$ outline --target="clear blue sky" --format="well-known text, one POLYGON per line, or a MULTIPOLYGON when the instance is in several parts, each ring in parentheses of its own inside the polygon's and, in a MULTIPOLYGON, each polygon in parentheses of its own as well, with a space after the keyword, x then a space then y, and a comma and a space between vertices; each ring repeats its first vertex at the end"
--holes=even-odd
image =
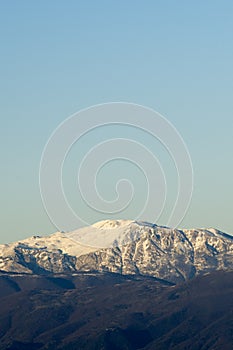
POLYGON ((193 161, 195 180, 193 200, 181 227, 196 227, 213 226, 233 234, 232 210, 233 206, 233 166, 232 162, 233 140, 233 6, 232 0, 180 1, 163 0, 133 1, 87 1, 39 1, 10 1, 0 1, 0 33, 1 39, 0 72, 1 106, 1 241, 5 242, 23 238, 33 234, 52 233, 55 229, 48 219, 41 202, 38 181, 38 171, 41 154, 46 141, 57 125, 70 115, 85 107, 108 101, 128 101, 152 107, 168 118, 181 133, 189 149, 193 161))

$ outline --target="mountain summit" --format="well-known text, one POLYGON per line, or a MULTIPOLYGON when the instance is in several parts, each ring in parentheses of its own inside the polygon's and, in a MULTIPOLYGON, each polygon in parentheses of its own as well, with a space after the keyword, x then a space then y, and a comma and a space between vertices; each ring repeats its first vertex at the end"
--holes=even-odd
POLYGON ((233 237, 213 228, 207 229, 195 229, 185 230, 173 229, 146 222, 126 220, 107 220, 67 233, 57 232, 48 236, 34 236, 18 242, 0 245, 0 272, 40 274, 61 273, 96 272, 115 273, 126 275, 141 275, 153 277, 168 283, 176 284, 192 278, 198 275, 217 270, 233 270, 233 237))

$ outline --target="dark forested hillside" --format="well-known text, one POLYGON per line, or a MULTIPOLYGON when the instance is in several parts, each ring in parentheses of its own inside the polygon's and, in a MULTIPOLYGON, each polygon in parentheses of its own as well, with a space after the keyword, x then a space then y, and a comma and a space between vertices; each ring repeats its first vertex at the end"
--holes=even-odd
POLYGON ((115 274, 78 274, 74 276, 55 275, 51 276, 9 275, 5 274, 0 276, 0 350, 49 349, 67 350, 80 349, 93 350, 162 349, 223 350, 232 349, 233 339, 233 272, 219 272, 201 276, 183 284, 176 286, 165 285, 152 278, 123 276, 115 274))

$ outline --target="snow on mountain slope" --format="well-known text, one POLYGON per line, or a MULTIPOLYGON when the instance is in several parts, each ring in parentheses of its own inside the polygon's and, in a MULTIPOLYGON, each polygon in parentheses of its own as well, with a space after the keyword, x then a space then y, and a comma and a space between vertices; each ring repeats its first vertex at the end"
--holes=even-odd
POLYGON ((68 233, 68 237, 76 241, 81 242, 86 245, 99 248, 107 248, 112 247, 121 246, 139 239, 141 235, 145 232, 149 232, 150 229, 157 225, 148 223, 129 220, 105 220, 95 223, 94 225, 82 228, 68 233))
POLYGON ((34 236, 23 241, 0 246, 0 270, 8 272, 18 272, 42 274, 47 273, 73 273, 79 271, 91 271, 110 272, 124 274, 137 274, 155 277, 173 283, 178 283, 192 278, 197 275, 216 270, 233 270, 233 237, 214 229, 177 230, 159 226, 150 223, 127 220, 106 220, 84 228, 67 233, 58 232, 46 237, 34 236))
POLYGON ((36 272, 38 270, 33 268, 33 263, 36 267, 37 264, 42 265, 46 270, 56 272, 62 272, 67 269, 73 271, 75 270, 72 264, 63 264, 64 257, 69 260, 73 260, 70 257, 78 256, 89 253, 97 249, 95 248, 85 246, 71 239, 66 234, 59 232, 57 232, 48 236, 33 236, 18 242, 0 245, 0 270, 5 271, 30 273, 32 271, 36 272), (60 267, 57 265, 60 260, 60 267))

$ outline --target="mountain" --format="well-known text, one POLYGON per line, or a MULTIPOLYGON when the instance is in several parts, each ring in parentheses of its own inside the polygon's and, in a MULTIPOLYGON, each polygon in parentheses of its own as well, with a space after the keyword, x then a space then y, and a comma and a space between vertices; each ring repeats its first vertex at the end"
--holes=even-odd
POLYGON ((233 272, 217 271, 174 286, 164 285, 152 278, 140 276, 125 276, 117 274, 81 273, 74 275, 54 275, 50 276, 30 275, 0 275, 0 350, 7 350, 134 350, 138 349, 149 350, 231 350, 233 342, 233 272))
POLYGON ((168 228, 145 222, 122 220, 111 221, 107 220, 67 233, 57 232, 48 236, 34 236, 24 240, 0 246, 0 350, 7 350, 138 350, 168 350, 231 350, 233 341, 233 237, 215 229, 204 229, 182 230, 168 228))
POLYGON ((43 274, 61 273, 70 274, 80 272, 109 272, 124 275, 150 276, 171 284, 175 284, 183 282, 203 274, 219 270, 233 271, 233 237, 215 229, 200 229, 184 230, 172 229, 145 222, 125 220, 106 220, 84 228, 67 233, 58 232, 46 237, 36 236, 17 242, 0 246, 0 268, 1 272, 43 274))

